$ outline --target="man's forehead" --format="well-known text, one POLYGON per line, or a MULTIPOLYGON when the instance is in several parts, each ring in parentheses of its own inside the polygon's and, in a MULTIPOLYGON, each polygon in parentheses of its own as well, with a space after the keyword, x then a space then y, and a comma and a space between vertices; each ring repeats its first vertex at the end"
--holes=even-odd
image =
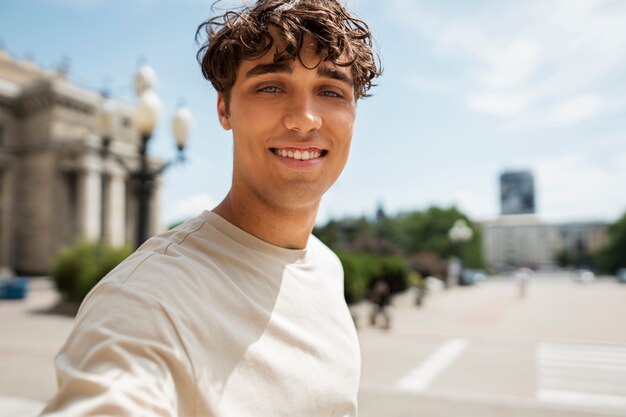
MULTIPOLYGON (((292 74, 297 60, 288 60, 276 62, 273 61, 265 62, 267 60, 258 59, 256 60, 247 60, 242 62, 242 66, 244 70, 244 78, 248 79, 259 75, 271 73, 277 73, 292 74)), ((314 66, 310 67, 305 66, 308 70, 315 71, 319 77, 333 79, 344 82, 352 86, 353 80, 350 71, 348 67, 342 67, 327 61, 323 61, 318 60, 314 66)))
POLYGON ((317 49, 318 44, 314 37, 309 34, 305 34, 302 45, 296 58, 283 60, 276 62, 275 59, 276 55, 286 47, 284 38, 281 35, 277 28, 271 27, 269 31, 272 41, 272 47, 263 55, 257 58, 243 60, 240 65, 240 70, 244 69, 243 74, 245 79, 258 75, 268 73, 281 73, 292 74, 297 59, 306 69, 315 70, 320 77, 335 79, 346 82, 351 86, 353 86, 352 72, 350 67, 346 67, 340 66, 329 61, 324 60, 317 49))

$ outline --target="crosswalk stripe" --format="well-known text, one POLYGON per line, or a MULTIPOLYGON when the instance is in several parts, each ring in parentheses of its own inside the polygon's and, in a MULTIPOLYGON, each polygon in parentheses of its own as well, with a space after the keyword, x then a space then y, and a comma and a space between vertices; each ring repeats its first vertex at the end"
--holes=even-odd
POLYGON ((562 390, 549 390, 545 389, 539 391, 537 394, 537 399, 544 402, 560 404, 565 404, 574 406, 597 407, 608 407, 622 409, 626 409, 626 397, 622 396, 588 393, 575 392, 562 390))
POLYGON ((585 352, 583 351, 611 353, 610 352, 622 354, 623 356, 625 347, 624 345, 613 345, 585 343, 576 343, 578 344, 559 342, 544 342, 539 344, 544 351, 556 351, 561 352, 568 351, 585 352))
POLYGON ((468 343, 466 339, 456 338, 447 341, 442 345, 423 362, 396 383, 396 387, 402 390, 416 392, 423 391, 461 355, 467 347, 468 343))
POLYGON ((542 352, 538 355, 543 359, 546 360, 556 360, 554 361, 563 360, 592 361, 593 362, 608 362, 615 363, 626 364, 626 356, 621 356, 604 354, 599 352, 595 355, 587 354, 583 355, 579 355, 564 353, 560 354, 556 353, 552 353, 548 354, 542 352))
POLYGON ((619 372, 626 371, 626 366, 619 364, 603 363, 599 363, 589 362, 583 363, 576 361, 550 361, 550 368, 555 370, 566 369, 588 369, 605 370, 608 372, 619 372))
POLYGON ((548 343, 541 343, 537 346, 536 355, 539 379, 536 399, 545 402, 582 406, 604 407, 626 409, 626 346, 582 344, 548 343))

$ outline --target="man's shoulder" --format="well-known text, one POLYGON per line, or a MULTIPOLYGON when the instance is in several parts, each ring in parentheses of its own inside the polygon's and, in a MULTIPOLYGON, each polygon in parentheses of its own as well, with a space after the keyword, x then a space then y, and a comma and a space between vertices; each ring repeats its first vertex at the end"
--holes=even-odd
POLYGON ((340 260, 336 253, 320 240, 315 235, 311 234, 310 237, 309 245, 315 255, 315 262, 325 264, 332 267, 342 269, 342 265, 340 260))
POLYGON ((115 284, 149 293, 156 293, 170 289, 178 288, 186 282, 192 281, 199 276, 207 278, 211 271, 219 262, 220 235, 213 232, 211 227, 207 227, 205 220, 201 216, 197 216, 170 230, 150 238, 137 250, 115 268, 103 279, 99 285, 115 284))

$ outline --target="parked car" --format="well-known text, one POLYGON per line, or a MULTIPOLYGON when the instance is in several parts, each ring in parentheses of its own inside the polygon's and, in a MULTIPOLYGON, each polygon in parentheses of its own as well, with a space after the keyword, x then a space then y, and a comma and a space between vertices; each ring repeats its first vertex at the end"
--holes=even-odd
POLYGON ((616 276, 617 274, 617 281, 621 283, 626 283, 626 268, 622 268, 618 270, 616 276))
POLYGON ((583 283, 590 283, 594 281, 595 279, 595 273, 588 269, 578 269, 575 274, 574 278, 576 282, 583 283))
POLYGON ((462 273, 459 280, 459 285, 472 285, 480 282, 486 279, 485 275, 483 270, 477 269, 465 269, 462 273))

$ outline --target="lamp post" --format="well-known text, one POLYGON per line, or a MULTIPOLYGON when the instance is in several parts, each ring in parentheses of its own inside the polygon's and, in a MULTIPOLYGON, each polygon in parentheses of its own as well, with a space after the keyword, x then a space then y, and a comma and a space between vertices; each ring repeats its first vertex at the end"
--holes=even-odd
POLYGON ((471 240, 473 233, 472 229, 469 227, 464 219, 457 219, 448 234, 450 239, 458 249, 459 261, 457 268, 458 270, 456 274, 448 274, 448 285, 452 284, 449 280, 456 279, 457 283, 462 276, 463 270, 463 248, 466 243, 471 240))
MULTIPOLYGON (((189 108, 179 104, 172 121, 172 129, 177 149, 177 157, 156 168, 150 167, 149 158, 147 151, 148 145, 162 112, 162 104, 154 88, 157 80, 156 75, 151 67, 145 65, 140 68, 135 76, 135 91, 138 98, 138 102, 135 113, 135 124, 140 136, 139 157, 139 167, 135 169, 130 169, 119 156, 115 155, 115 159, 124 167, 136 184, 136 193, 138 204, 137 231, 136 246, 139 247, 148 237, 148 223, 150 216, 150 203, 157 177, 163 174, 166 169, 177 163, 185 163, 184 151, 191 128, 193 118, 189 108)), ((104 164, 110 153, 110 144, 112 139, 115 111, 108 111, 112 106, 113 102, 105 98, 101 107, 99 128, 102 140, 101 156, 104 164)), ((107 180, 103 172, 102 192, 104 197, 107 180)), ((103 196, 102 224, 104 229, 104 198, 103 196)), ((103 231, 100 239, 104 239, 103 231)))
POLYGON ((135 90, 139 100, 136 110, 136 125, 141 137, 140 152, 140 169, 132 174, 137 181, 138 213, 137 248, 148 238, 148 227, 150 202, 154 189, 155 179, 174 163, 181 163, 185 162, 184 151, 188 135, 191 129, 192 117, 190 110, 182 105, 176 111, 172 121, 172 128, 178 152, 177 158, 170 160, 158 169, 150 169, 147 151, 147 146, 162 112, 161 102, 154 89, 157 81, 156 75, 150 66, 145 65, 140 68, 135 77, 135 90))
POLYGON ((116 109, 115 102, 109 98, 108 91, 104 90, 102 94, 103 101, 100 107, 97 120, 97 128, 102 140, 100 151, 100 155, 102 164, 101 181, 101 188, 100 192, 101 198, 100 223, 100 242, 104 243, 106 236, 106 216, 107 196, 108 176, 105 165, 109 155, 110 145, 113 135, 115 127, 115 117, 116 109))

